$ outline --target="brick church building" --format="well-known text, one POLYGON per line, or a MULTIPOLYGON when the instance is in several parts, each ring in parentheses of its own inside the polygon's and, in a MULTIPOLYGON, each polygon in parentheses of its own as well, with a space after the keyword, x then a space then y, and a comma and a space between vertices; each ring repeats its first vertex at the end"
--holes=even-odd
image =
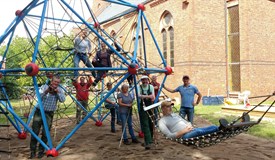
MULTIPOLYGON (((274 0, 217 0, 213 1, 201 0, 127 0, 136 4, 143 3, 145 6, 145 13, 159 45, 169 66, 173 67, 174 74, 167 77, 166 85, 170 88, 175 88, 182 84, 182 75, 189 75, 191 79, 191 83, 196 85, 203 95, 226 95, 231 92, 235 91, 242 92, 246 90, 251 91, 251 96, 271 94, 275 89, 274 76, 275 78, 275 23, 274 19, 275 13, 275 5, 274 0)), ((137 37, 140 43, 138 56, 142 59, 142 38, 135 35, 137 12, 127 14, 118 18, 111 18, 126 12, 127 8, 99 0, 94 0, 92 8, 105 31, 112 36, 116 37, 116 40, 121 43, 124 49, 130 52, 134 50, 133 45, 137 37)), ((145 26, 144 31, 146 43, 147 57, 149 64, 159 65, 160 61, 156 48, 150 35, 147 27, 145 26)))

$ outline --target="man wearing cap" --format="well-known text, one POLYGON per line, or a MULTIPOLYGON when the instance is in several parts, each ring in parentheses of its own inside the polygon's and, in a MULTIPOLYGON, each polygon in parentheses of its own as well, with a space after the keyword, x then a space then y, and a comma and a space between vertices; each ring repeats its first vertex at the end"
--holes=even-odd
POLYGON ((154 87, 150 84, 149 83, 149 77, 145 75, 141 77, 141 80, 142 84, 138 86, 138 96, 140 99, 139 103, 140 103, 139 115, 140 117, 141 127, 144 134, 144 138, 145 142, 144 145, 145 149, 150 149, 150 145, 152 144, 153 130, 153 125, 147 113, 144 111, 143 106, 148 106, 152 104, 155 98, 154 91, 154 87))
POLYGON ((182 77, 183 85, 180 86, 173 90, 164 86, 162 87, 171 93, 180 92, 181 98, 181 104, 180 113, 179 113, 182 118, 185 118, 186 114, 187 116, 187 120, 192 123, 193 123, 194 113, 194 106, 198 105, 202 97, 201 93, 199 91, 195 85, 190 84, 190 80, 189 76, 186 75, 182 77), (196 93, 198 96, 198 97, 195 103, 194 101, 194 97, 196 93))
POLYGON ((212 125, 207 127, 197 128, 193 128, 191 124, 180 116, 174 113, 172 113, 172 108, 170 107, 174 104, 173 103, 166 101, 161 103, 161 108, 163 113, 163 117, 158 121, 158 126, 160 130, 163 134, 169 138, 181 138, 186 139, 200 136, 208 134, 213 133, 225 126, 221 122, 221 127, 216 127, 218 126, 212 125))

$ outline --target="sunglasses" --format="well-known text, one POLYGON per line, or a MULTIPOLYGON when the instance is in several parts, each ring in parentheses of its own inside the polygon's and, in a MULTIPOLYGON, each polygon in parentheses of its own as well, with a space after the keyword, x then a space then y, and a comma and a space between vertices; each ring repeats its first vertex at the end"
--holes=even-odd
POLYGON ((165 106, 165 108, 169 108, 173 106, 171 105, 169 106, 165 106))

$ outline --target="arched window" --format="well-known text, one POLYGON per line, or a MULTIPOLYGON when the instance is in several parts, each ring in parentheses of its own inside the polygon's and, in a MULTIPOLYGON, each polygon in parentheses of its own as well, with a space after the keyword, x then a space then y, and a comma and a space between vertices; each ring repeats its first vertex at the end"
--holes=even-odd
POLYGON ((164 58, 166 61, 167 63, 167 33, 165 29, 163 29, 161 33, 162 33, 162 37, 163 41, 162 40, 163 44, 162 42, 163 46, 163 54, 164 58))
POLYGON ((170 27, 168 30, 170 38, 170 66, 173 67, 174 67, 174 31, 173 27, 170 27))
POLYGON ((160 21, 160 29, 162 36, 163 55, 165 60, 166 60, 167 64, 171 66, 172 67, 174 67, 174 31, 173 25, 174 26, 173 18, 172 14, 168 11, 165 11, 162 15, 160 21))

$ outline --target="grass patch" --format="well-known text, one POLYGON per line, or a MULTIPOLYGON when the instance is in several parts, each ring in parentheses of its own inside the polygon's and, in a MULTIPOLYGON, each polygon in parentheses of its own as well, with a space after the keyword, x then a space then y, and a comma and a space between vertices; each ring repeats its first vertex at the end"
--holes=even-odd
MULTIPOLYGON (((219 124, 218 120, 221 118, 225 118, 230 122, 235 119, 242 115, 230 115, 222 113, 222 106, 204 106, 200 105, 202 106, 196 106, 195 109, 195 114, 200 116, 207 120, 216 125, 220 125, 219 124)), ((250 128, 248 132, 247 132, 248 134, 263 138, 274 140, 275 140, 275 131, 274 122, 272 122, 262 121, 261 123, 250 128)))

